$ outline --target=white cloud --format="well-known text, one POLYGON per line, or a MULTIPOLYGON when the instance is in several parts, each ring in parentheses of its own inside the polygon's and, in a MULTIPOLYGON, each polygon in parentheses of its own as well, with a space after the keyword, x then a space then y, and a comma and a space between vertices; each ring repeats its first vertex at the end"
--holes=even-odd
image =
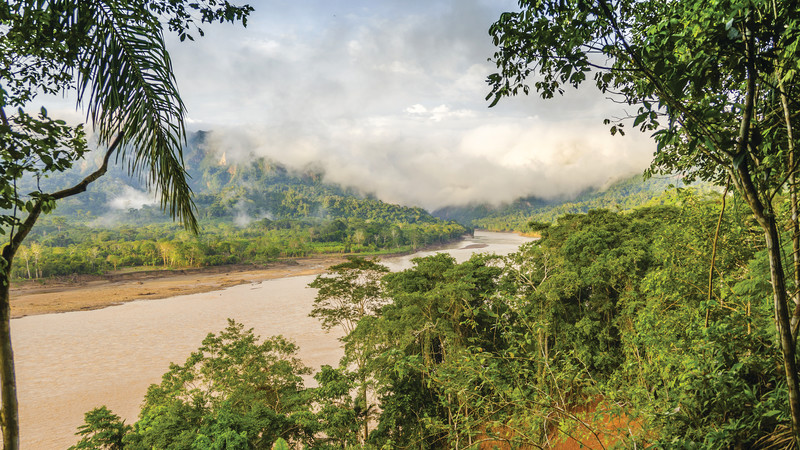
POLYGON ((427 113, 427 108, 420 104, 415 104, 405 109, 405 113, 406 112, 412 115, 423 115, 427 113))
POLYGON ((206 38, 180 44, 173 35, 170 43, 177 79, 194 127, 215 130, 215 142, 231 159, 257 153, 299 168, 312 164, 325 169, 327 180, 359 188, 389 201, 433 207, 477 201, 501 202, 525 195, 549 197, 572 195, 588 187, 605 185, 609 179, 640 172, 650 161, 653 146, 648 139, 634 132, 623 138, 610 136, 602 118, 624 115, 589 83, 578 91, 569 88, 563 97, 546 101, 535 96, 508 98, 490 110, 484 98, 489 90, 484 78, 497 69, 487 60, 495 53, 487 30, 504 10, 517 9, 515 0, 456 0, 392 2, 388 0, 308 1, 259 0, 246 28, 220 25, 205 26, 206 38))
POLYGON ((252 56, 257 56, 272 58, 280 56, 284 50, 279 42, 271 39, 248 39, 243 42, 243 48, 250 50, 254 53, 252 56))
POLYGON ((604 126, 581 123, 556 125, 537 119, 521 119, 512 123, 505 119, 483 123, 482 119, 449 117, 437 122, 409 120, 403 116, 385 117, 379 122, 370 120, 367 127, 357 123, 306 129, 300 134, 289 128, 233 128, 213 133, 213 143, 244 159, 250 152, 280 161, 295 169, 301 170, 311 165, 324 169, 326 181, 360 189, 387 201, 433 209, 444 206, 476 202, 503 203, 520 196, 535 195, 546 198, 566 197, 577 194, 586 188, 605 186, 610 180, 629 176, 641 171, 652 156, 652 145, 642 136, 612 137, 604 126), (436 135, 428 134, 431 129, 438 130, 436 135))
POLYGON ((440 105, 435 107, 430 110, 421 104, 415 104, 405 109, 405 112, 412 116, 420 117, 431 120, 435 122, 439 122, 446 119, 459 118, 467 118, 477 116, 474 111, 463 109, 452 111, 448 105, 440 105))
POLYGON ((154 194, 138 190, 128 185, 124 185, 121 192, 108 201, 108 206, 112 209, 126 211, 130 209, 140 209, 145 206, 154 205, 159 204, 154 194))

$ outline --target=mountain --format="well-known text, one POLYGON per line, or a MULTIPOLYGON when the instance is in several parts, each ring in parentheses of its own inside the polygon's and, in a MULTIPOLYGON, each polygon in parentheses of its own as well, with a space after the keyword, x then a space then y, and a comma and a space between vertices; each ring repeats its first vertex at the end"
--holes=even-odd
MULTIPOLYGON (((15 264, 13 278, 37 278, 144 268, 196 267, 233 264, 262 264, 279 258, 323 254, 404 252, 457 239, 470 230, 455 222, 439 219, 420 208, 399 206, 322 182, 322 174, 314 170, 290 171, 277 162, 255 157, 231 158, 224 148, 214 149, 208 145, 208 133, 192 133, 184 153, 184 160, 193 190, 200 231, 195 235, 184 230, 165 215, 142 181, 129 175, 119 163, 82 194, 60 202, 54 212, 43 217, 29 235, 19 254, 26 264, 15 264)), ((52 179, 37 180, 43 191, 74 184, 92 170, 89 163, 52 179)), ((35 189, 37 185, 28 183, 23 189, 35 189)))
MULTIPOLYGON (((312 167, 300 171, 290 170, 279 162, 251 155, 232 154, 223 146, 210 145, 210 132, 198 131, 189 135, 184 154, 184 162, 200 220, 214 223, 223 222, 242 227, 255 222, 305 221, 313 225, 338 219, 388 223, 418 223, 457 222, 464 226, 500 230, 527 231, 529 221, 552 222, 564 214, 579 213, 598 208, 625 210, 652 202, 671 186, 681 186, 680 177, 666 177, 643 180, 640 175, 616 182, 605 188, 588 190, 574 199, 560 200, 547 200, 534 196, 522 197, 508 204, 497 206, 482 204, 445 207, 430 213, 418 207, 407 207, 386 203, 359 192, 323 182, 323 173, 312 167)), ((162 213, 155 196, 147 192, 147 186, 140 177, 127 174, 125 162, 118 162, 84 193, 60 202, 54 215, 69 218, 74 223, 105 227, 125 224, 138 226, 156 223, 167 223, 172 220, 162 213)), ((75 183, 92 170, 94 165, 88 163, 52 179, 35 180, 45 190, 54 190, 75 183)), ((30 180, 21 188, 33 190, 37 185, 30 180)))
MULTIPOLYGON (((630 178, 621 180, 603 189, 591 189, 581 193, 576 199, 562 200, 544 200, 534 196, 520 198, 509 204, 493 207, 489 205, 471 205, 463 207, 450 207, 437 210, 431 214, 445 220, 455 220, 464 225, 499 231, 529 231, 528 223, 532 221, 539 222, 554 222, 557 218, 566 214, 584 213, 594 209, 628 210, 640 206, 656 202, 670 188, 684 186, 678 176, 652 178, 644 180, 641 174, 630 178)), ((702 191, 712 189, 709 185, 698 183, 697 188, 702 191)))
MULTIPOLYGON (((304 171, 290 171, 280 163, 251 155, 247 158, 232 159, 223 148, 212 148, 208 144, 209 132, 199 131, 189 135, 187 145, 184 150, 184 160, 199 219, 230 221, 243 226, 257 220, 313 219, 330 220, 340 218, 352 218, 412 223, 422 222, 433 223, 439 220, 421 208, 407 207, 386 203, 358 192, 322 182, 322 173, 311 169, 304 171)), ((108 226, 119 223, 140 224, 168 222, 170 218, 161 213, 156 196, 148 193, 146 183, 140 177, 128 175, 124 163, 110 166, 108 173, 90 186, 87 192, 60 202, 54 214, 98 225, 108 226)), ((38 181, 43 190, 56 189, 76 183, 93 169, 92 164, 86 164, 52 179, 38 181)), ((22 189, 34 190, 36 185, 30 180, 22 189)))

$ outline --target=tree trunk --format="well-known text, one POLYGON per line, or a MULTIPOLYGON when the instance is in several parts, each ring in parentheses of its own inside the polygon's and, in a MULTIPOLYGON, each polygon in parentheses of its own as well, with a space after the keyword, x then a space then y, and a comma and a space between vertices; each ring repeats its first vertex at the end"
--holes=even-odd
POLYGON ((765 238, 769 257, 775 307, 776 326, 782 350, 790 404, 793 429, 796 441, 800 441, 800 385, 797 372, 794 340, 792 336, 788 306, 789 299, 787 294, 781 256, 780 242, 774 218, 770 216, 768 221, 769 227, 765 232, 765 238))
MULTIPOLYGON (((793 258, 794 289, 793 298, 796 305, 800 305, 800 226, 798 223, 798 199, 795 175, 793 171, 789 180, 791 209, 791 222, 793 252, 792 250, 793 258)), ((790 155, 794 154, 792 149, 790 155)), ((790 160, 795 159, 790 156, 790 160)), ((792 161, 791 165, 795 165, 792 161)))
POLYGON ((791 319, 792 338, 796 341, 800 316, 800 225, 798 222, 798 200, 796 171, 797 157, 794 142, 791 112, 788 101, 788 96, 784 90, 783 83, 778 84, 781 91, 781 101, 783 109, 787 135, 787 142, 789 153, 789 166, 790 172, 789 181, 789 185, 791 209, 791 229, 792 234, 793 258, 794 292, 792 296, 795 303, 795 307, 791 319))
POLYGON ((10 292, 9 277, 10 265, 0 273, 0 327, 0 364, 2 368, 0 372, 0 381, 2 385, 1 397, 2 401, 2 409, 0 413, 0 424, 2 431, 5 450, 19 450, 19 427, 18 406, 14 362, 11 339, 10 328, 10 292))
POLYGON ((369 402, 367 397, 368 393, 366 375, 363 374, 363 369, 359 369, 362 374, 361 379, 362 386, 361 387, 362 391, 362 395, 364 399, 364 407, 363 442, 366 446, 367 441, 369 437, 369 402))
POLYGON ((762 203, 752 179, 747 164, 741 164, 732 174, 737 187, 753 213, 755 218, 765 233, 765 242, 767 249, 770 266, 770 273, 773 292, 775 317, 775 323, 782 352, 795 442, 800 444, 800 385, 797 371, 795 346, 788 307, 789 296, 787 292, 778 230, 774 214, 771 206, 768 202, 762 203))
POLYGON ((794 442, 800 446, 800 385, 796 366, 795 343, 792 333, 791 318, 788 308, 789 297, 786 287, 785 273, 783 269, 780 239, 768 187, 755 185, 750 165, 756 163, 754 156, 754 144, 751 140, 751 129, 755 115, 758 72, 756 65, 756 41, 750 27, 753 20, 753 11, 747 10, 745 19, 747 26, 743 37, 746 49, 747 87, 735 154, 745 156, 745 160, 739 163, 733 162, 730 170, 736 184, 765 234, 765 242, 767 247, 774 301, 775 323, 782 352, 791 414, 794 442))

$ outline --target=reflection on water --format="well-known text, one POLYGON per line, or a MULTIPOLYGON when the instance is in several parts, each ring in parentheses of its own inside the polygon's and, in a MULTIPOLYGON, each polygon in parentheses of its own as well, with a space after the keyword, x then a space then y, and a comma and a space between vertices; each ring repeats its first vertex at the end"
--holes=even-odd
MULTIPOLYGON (((228 318, 233 318, 263 336, 281 334, 295 341, 300 348, 299 355, 308 366, 316 368, 324 364, 336 365, 342 354, 337 338, 341 335, 337 330, 327 333, 321 329, 317 320, 309 317, 315 291, 306 287, 315 276, 301 276, 232 287, 224 290, 157 300, 137 301, 98 310, 32 316, 11 320, 16 361, 21 421, 22 449, 64 449, 76 442, 75 432, 87 411, 103 404, 130 423, 135 422, 139 407, 148 386, 159 381, 171 362, 182 363, 210 331, 218 332, 226 326, 228 318)), ((456 243, 444 250, 461 262, 477 251, 507 254, 529 239, 512 234, 483 232, 477 231, 476 236, 456 243)), ((394 271, 410 267, 412 258, 431 255, 437 252, 420 252, 409 256, 388 258, 383 262, 394 271)))

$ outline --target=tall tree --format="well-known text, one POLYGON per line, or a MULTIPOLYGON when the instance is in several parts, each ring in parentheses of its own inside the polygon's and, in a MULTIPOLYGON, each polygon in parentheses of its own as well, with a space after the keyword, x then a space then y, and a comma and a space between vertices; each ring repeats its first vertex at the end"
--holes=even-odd
POLYGON ((389 271, 387 267, 375 261, 356 256, 348 256, 346 262, 329 267, 325 273, 316 277, 309 287, 318 289, 314 302, 314 307, 309 315, 320 320, 324 329, 329 330, 337 326, 341 327, 345 334, 350 334, 356 326, 359 320, 368 315, 373 315, 385 303, 381 286, 381 278, 389 271))
POLYGON ((280 335, 262 339, 241 324, 228 318, 228 326, 218 334, 211 333, 204 339, 201 346, 189 356, 184 364, 172 364, 160 383, 149 386, 139 418, 123 441, 129 449, 180 448, 269 448, 276 439, 282 436, 304 444, 313 440, 313 421, 306 420, 309 403, 304 391, 302 376, 311 372, 296 355, 297 346, 280 335))
POLYGON ((196 230, 193 206, 182 162, 182 147, 185 141, 184 106, 178 92, 162 30, 165 25, 183 40, 195 33, 203 34, 197 23, 246 21, 251 6, 235 6, 227 1, 205 0, 190 3, 183 0, 22 0, 0 4, 0 175, 0 229, 7 236, 0 260, 0 358, 2 385, 2 410, 0 414, 5 449, 19 448, 18 406, 10 328, 9 280, 14 256, 41 214, 52 211, 57 201, 80 193, 105 173, 111 158, 126 165, 130 173, 144 178, 161 194, 161 206, 189 229, 196 230), (38 187, 28 194, 18 190, 24 179, 38 179, 63 172, 83 158, 88 150, 82 124, 75 127, 50 117, 44 107, 35 115, 29 112, 38 93, 58 94, 76 90, 79 106, 84 105, 87 118, 105 152, 100 167, 75 185, 47 193, 38 187))
POLYGON ((375 261, 356 256, 350 256, 346 262, 329 267, 326 273, 318 276, 309 286, 318 289, 313 308, 309 315, 320 320, 324 329, 329 330, 338 325, 347 334, 346 359, 355 363, 359 386, 359 395, 356 402, 360 407, 362 412, 363 442, 367 441, 369 433, 369 413, 371 408, 368 397, 369 377, 366 368, 369 355, 365 339, 353 338, 353 332, 360 321, 368 316, 374 316, 380 307, 385 304, 381 283, 382 277, 390 271, 387 267, 375 261))
MULTIPOLYGON (((798 317, 800 306, 792 304, 784 270, 774 200, 794 178, 798 165, 792 131, 798 119, 798 81, 800 29, 800 1, 726 0, 711 2, 684 0, 668 2, 649 0, 520 0, 520 12, 504 13, 489 31, 499 49, 495 55, 498 72, 488 77, 494 106, 502 97, 531 92, 527 79, 535 75, 534 88, 546 99, 562 92, 566 84, 577 87, 593 76, 596 87, 608 96, 636 108, 636 113, 629 117, 634 128, 653 132, 657 147, 649 173, 681 173, 687 180, 702 179, 724 185, 729 178, 749 207, 762 230, 769 257, 776 325, 783 357, 795 438, 800 437, 800 392, 795 351, 796 333, 792 333, 792 316, 798 317)), ((624 133, 623 119, 607 120, 612 133, 624 133)))

